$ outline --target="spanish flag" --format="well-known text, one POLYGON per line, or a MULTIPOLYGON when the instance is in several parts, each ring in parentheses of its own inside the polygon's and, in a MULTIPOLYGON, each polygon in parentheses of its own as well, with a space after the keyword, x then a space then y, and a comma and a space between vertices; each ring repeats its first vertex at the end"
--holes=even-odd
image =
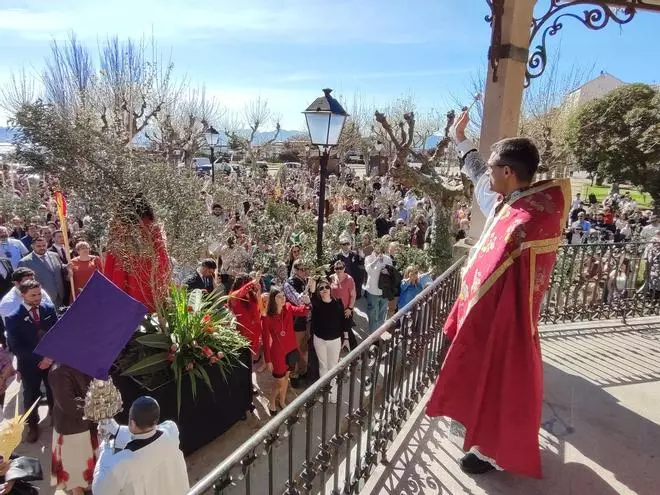
POLYGON ((66 223, 65 221, 67 213, 67 206, 66 201, 61 191, 56 191, 54 194, 54 198, 56 202, 58 213, 59 218, 61 227, 66 227, 66 223))

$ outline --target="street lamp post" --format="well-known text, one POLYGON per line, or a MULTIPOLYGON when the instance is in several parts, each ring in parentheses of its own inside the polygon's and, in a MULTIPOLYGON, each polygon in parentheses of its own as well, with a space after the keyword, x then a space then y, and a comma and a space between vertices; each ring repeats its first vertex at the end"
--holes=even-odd
POLYGON ((214 163, 215 159, 214 153, 214 149, 217 144, 219 140, 219 132, 215 130, 211 125, 205 132, 205 138, 208 145, 210 149, 211 173, 212 183, 216 182, 215 181, 215 167, 214 163))
POLYGON ((323 89, 324 96, 318 98, 303 112, 305 116, 311 143, 319 148, 320 156, 320 185, 318 211, 316 252, 317 262, 321 263, 323 251, 323 235, 325 200, 325 187, 330 148, 336 146, 348 115, 339 102, 331 96, 332 89, 323 89))
POLYGON ((384 145, 379 139, 375 144, 375 148, 378 154, 378 175, 380 175, 381 155, 382 150, 384 145))

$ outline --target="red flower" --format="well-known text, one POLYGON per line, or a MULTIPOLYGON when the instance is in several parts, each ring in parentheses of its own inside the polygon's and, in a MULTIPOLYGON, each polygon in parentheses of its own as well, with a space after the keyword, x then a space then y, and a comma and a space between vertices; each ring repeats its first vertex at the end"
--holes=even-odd
POLYGON ((218 358, 214 356, 211 356, 210 359, 210 363, 212 364, 216 364, 218 362, 218 358))
POLYGON ((218 351, 216 355, 218 359, 222 359, 224 357, 224 353, 222 351, 218 351))
POLYGON ((189 371, 193 369, 194 368, 194 364, 193 362, 189 362, 185 367, 186 371, 189 371))
POLYGON ((170 351, 171 353, 175 353, 178 349, 178 348, 177 344, 172 344, 170 347, 170 351))
POLYGON ((189 305, 188 307, 187 305, 187 311, 189 312, 193 312, 193 307, 189 305))
POLYGON ((202 353, 207 357, 209 357, 213 356, 214 353, 212 349, 211 349, 207 346, 206 346, 202 349, 202 353))
POLYGON ((175 359, 175 354, 173 353, 169 353, 167 357, 168 361, 173 362, 175 359))
POLYGON ((208 325, 204 327, 203 330, 205 333, 210 334, 214 332, 215 330, 215 329, 212 325, 208 325))
POLYGON ((211 316, 209 314, 205 314, 202 319, 202 323, 207 323, 211 321, 211 316))

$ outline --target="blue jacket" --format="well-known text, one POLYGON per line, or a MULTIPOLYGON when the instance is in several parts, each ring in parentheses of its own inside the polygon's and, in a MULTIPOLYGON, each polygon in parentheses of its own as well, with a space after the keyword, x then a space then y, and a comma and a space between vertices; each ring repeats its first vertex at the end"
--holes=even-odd
POLYGON ((19 307, 18 311, 6 318, 5 325, 7 337, 7 341, 10 351, 17 357, 19 369, 25 366, 32 366, 41 361, 42 357, 33 353, 42 336, 54 325, 57 320, 56 312, 54 307, 42 303, 39 307, 41 335, 36 324, 34 323, 30 314, 23 304, 19 307))
POLYGON ((413 299, 420 293, 422 292, 423 288, 422 284, 418 280, 418 284, 412 284, 407 278, 401 282, 399 300, 398 304, 398 308, 401 309, 413 299))

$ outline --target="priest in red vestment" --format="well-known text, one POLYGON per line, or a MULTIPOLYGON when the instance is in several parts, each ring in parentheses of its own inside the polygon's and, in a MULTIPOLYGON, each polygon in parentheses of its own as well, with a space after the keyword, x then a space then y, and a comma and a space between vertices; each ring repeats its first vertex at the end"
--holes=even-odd
POLYGON ((475 196, 487 219, 483 233, 471 252, 464 273, 460 293, 446 322, 444 332, 450 345, 426 411, 429 416, 445 416, 452 419, 452 430, 458 429, 464 438, 463 449, 468 453, 461 459, 460 468, 468 474, 478 474, 497 469, 537 478, 542 477, 538 436, 541 420, 543 389, 543 368, 537 324, 541 304, 549 283, 570 205, 570 181, 566 179, 532 182, 539 163, 538 150, 530 140, 523 138, 506 139, 495 144, 487 164, 482 160, 473 144, 464 137, 469 115, 464 111, 455 127, 457 147, 464 161, 463 172, 475 183, 475 196))

